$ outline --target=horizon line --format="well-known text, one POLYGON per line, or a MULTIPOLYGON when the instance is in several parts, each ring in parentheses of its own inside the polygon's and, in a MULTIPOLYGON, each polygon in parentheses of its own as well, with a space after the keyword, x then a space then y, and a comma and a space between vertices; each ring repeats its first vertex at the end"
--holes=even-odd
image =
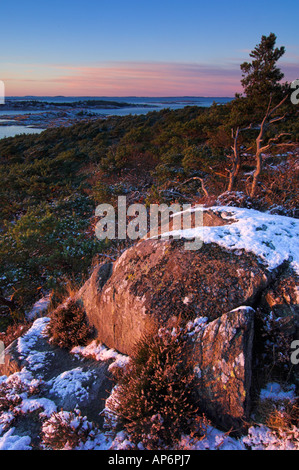
POLYGON ((227 96, 211 95, 207 96, 199 95, 160 95, 162 96, 154 95, 150 96, 142 95, 139 96, 135 95, 121 95, 123 96, 117 95, 11 95, 6 97, 6 99, 13 98, 36 98, 40 97, 49 98, 234 98, 234 96, 230 96, 226 95, 227 96))

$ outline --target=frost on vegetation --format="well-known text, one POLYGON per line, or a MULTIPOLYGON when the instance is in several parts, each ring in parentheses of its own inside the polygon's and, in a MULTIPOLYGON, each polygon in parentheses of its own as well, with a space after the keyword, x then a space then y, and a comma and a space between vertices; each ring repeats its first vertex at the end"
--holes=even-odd
POLYGON ((221 431, 211 426, 207 427, 206 435, 202 439, 198 440, 195 439, 190 436, 184 435, 182 437, 179 446, 180 449, 185 450, 245 450, 245 447, 241 439, 232 438, 228 434, 221 431))
POLYGON ((106 436, 114 436, 116 432, 117 426, 119 421, 117 413, 115 411, 118 407, 118 401, 117 399, 119 386, 117 385, 113 387, 113 388, 109 396, 105 402, 105 407, 101 413, 104 418, 104 422, 103 426, 106 431, 106 436))
POLYGON ((60 374, 60 375, 48 382, 51 387, 51 391, 56 394, 60 397, 65 398, 69 396, 75 396, 78 401, 82 402, 87 399, 89 395, 88 390, 88 382, 93 378, 93 374, 89 371, 85 372, 79 367, 74 369, 66 371, 60 374))
POLYGON ((281 384, 274 382, 269 382, 264 389, 261 390, 260 395, 260 399, 263 400, 267 400, 278 401, 287 400, 292 401, 296 398, 295 391, 295 385, 293 384, 284 387, 283 388, 281 384))
POLYGON ((48 308, 50 304, 52 293, 49 294, 43 297, 36 302, 28 313, 26 313, 26 319, 29 321, 35 320, 36 318, 45 312, 48 308))
POLYGON ((61 411, 52 415, 48 420, 43 423, 42 430, 42 446, 44 449, 59 450, 93 450, 97 445, 101 445, 102 437, 94 424, 87 420, 86 416, 81 416, 79 410, 71 412, 61 410, 61 411))
POLYGON ((271 430, 267 426, 261 425, 263 426, 253 426, 249 428, 247 436, 243 438, 243 442, 246 446, 248 448, 252 450, 299 450, 299 432, 298 428, 294 428, 292 432, 288 432, 282 431, 278 433, 271 430))
POLYGON ((31 373, 23 369, 22 371, 11 375, 9 377, 3 376, 4 380, 1 381, 0 386, 0 435, 2 435, 14 422, 17 417, 21 416, 30 415, 30 413, 37 412, 41 420, 49 416, 56 411, 56 405, 50 399, 39 397, 40 393, 40 389, 43 382, 32 377, 31 373))
POLYGON ((0 414, 0 436, 10 427, 15 418, 13 412, 9 411, 8 412, 4 412, 0 414))
POLYGON ((110 349, 106 348, 103 344, 99 343, 99 345, 94 339, 89 345, 85 346, 77 346, 71 349, 71 353, 79 356, 86 357, 91 357, 97 361, 105 361, 110 360, 114 361, 110 364, 109 369, 110 371, 115 367, 121 367, 119 368, 125 367, 128 363, 130 359, 128 356, 118 353, 114 349, 110 349))
POLYGON ((266 424, 258 424, 250 427, 247 435, 242 439, 247 448, 254 450, 299 450, 299 440, 298 415, 298 408, 296 404, 295 385, 290 384, 282 386, 281 384, 274 382, 270 382, 260 392, 260 396, 261 406, 265 406, 272 409, 271 413, 268 411, 266 424))
POLYGON ((190 321, 188 322, 186 327, 187 327, 188 332, 188 336, 193 336, 193 335, 198 333, 203 329, 204 329, 208 321, 208 318, 206 317, 198 317, 194 319, 196 320, 190 321))
POLYGON ((13 435, 15 428, 12 428, 6 432, 1 438, 0 436, 0 450, 30 450, 33 448, 30 446, 31 440, 32 439, 28 436, 23 436, 13 435))

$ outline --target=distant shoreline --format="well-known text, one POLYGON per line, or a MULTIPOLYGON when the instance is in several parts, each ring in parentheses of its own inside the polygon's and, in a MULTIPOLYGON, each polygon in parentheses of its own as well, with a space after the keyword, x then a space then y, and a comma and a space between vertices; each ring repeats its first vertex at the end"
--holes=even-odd
POLYGON ((26 132, 31 129, 43 131, 49 128, 60 127, 67 127, 82 122, 89 122, 98 119, 104 119, 110 116, 125 116, 131 114, 146 114, 151 111, 160 111, 167 108, 175 110, 189 106, 194 106, 209 107, 215 102, 219 104, 225 103, 233 99, 226 97, 210 97, 212 98, 186 96, 182 97, 166 97, 162 98, 146 97, 141 98, 133 97, 100 98, 96 97, 67 97, 63 96, 47 97, 45 96, 41 97, 27 96, 25 97, 7 97, 5 104, 0 106, 0 132, 0 138, 7 134, 10 138, 19 133, 26 132), (3 132, 5 128, 7 132, 3 132))
POLYGON ((92 99, 86 100, 82 100, 81 98, 77 101, 66 102, 52 101, 48 101, 36 99, 16 99, 7 98, 5 104, 1 105, 1 110, 48 110, 60 108, 75 108, 73 109, 82 108, 107 109, 116 109, 126 107, 135 107, 139 105, 131 103, 115 101, 92 99))

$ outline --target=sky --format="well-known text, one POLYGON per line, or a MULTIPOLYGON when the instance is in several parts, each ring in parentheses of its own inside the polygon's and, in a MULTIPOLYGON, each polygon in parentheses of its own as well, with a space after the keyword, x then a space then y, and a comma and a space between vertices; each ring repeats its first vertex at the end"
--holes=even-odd
POLYGON ((253 0, 246 2, 231 0, 220 1, 184 0, 56 0, 47 1, 25 0, 0 0, 0 80, 4 81, 6 96, 58 96, 158 96, 233 96, 242 91, 240 63, 250 59, 249 54, 260 41, 262 35, 277 34, 277 46, 285 46, 286 52, 278 64, 285 75, 284 80, 291 81, 299 78, 299 0, 253 0))

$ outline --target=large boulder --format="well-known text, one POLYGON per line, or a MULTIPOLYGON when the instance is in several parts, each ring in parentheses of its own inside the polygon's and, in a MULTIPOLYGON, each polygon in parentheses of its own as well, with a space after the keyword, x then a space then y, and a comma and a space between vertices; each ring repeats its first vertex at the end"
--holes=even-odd
POLYGON ((185 250, 183 240, 143 240, 124 252, 115 263, 97 266, 89 279, 79 292, 78 296, 83 303, 90 323, 94 326, 97 338, 109 347, 128 355, 132 354, 135 343, 155 324, 164 325, 174 317, 182 317, 191 320, 199 316, 207 317, 211 322, 225 313, 243 305, 252 306, 260 293, 270 282, 271 274, 255 255, 244 251, 226 250, 215 244, 204 244, 200 250, 194 251, 185 250))

